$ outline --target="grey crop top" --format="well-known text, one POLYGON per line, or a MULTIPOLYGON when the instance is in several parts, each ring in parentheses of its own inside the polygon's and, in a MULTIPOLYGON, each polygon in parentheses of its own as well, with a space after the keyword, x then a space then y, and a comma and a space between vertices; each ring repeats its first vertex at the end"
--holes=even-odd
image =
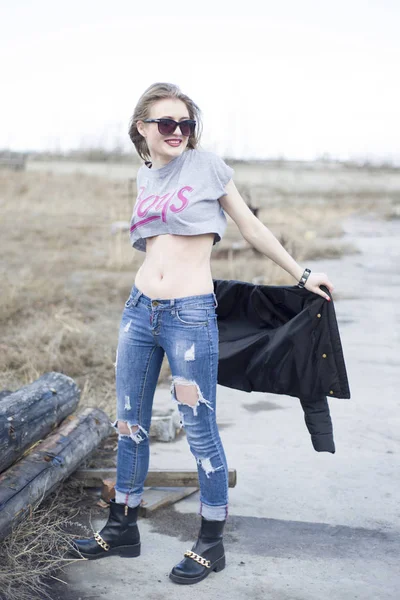
POLYGON ((137 196, 130 224, 130 240, 133 248, 146 252, 146 237, 162 234, 195 235, 205 233, 214 233, 214 244, 221 240, 227 224, 226 216, 218 200, 225 194, 225 186, 232 177, 234 170, 230 167, 217 155, 212 152, 195 149, 188 149, 159 169, 154 170, 144 164, 137 171, 137 196))

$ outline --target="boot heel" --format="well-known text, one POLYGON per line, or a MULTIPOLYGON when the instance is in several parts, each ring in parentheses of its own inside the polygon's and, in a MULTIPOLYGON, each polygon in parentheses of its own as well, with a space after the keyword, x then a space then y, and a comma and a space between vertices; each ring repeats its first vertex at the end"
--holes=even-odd
POLYGON ((225 555, 218 560, 213 569, 213 571, 218 572, 224 569, 226 565, 226 560, 225 555))
POLYGON ((121 557, 136 557, 140 555, 141 549, 141 543, 139 543, 133 546, 123 547, 119 549, 115 549, 117 550, 117 554, 121 557))

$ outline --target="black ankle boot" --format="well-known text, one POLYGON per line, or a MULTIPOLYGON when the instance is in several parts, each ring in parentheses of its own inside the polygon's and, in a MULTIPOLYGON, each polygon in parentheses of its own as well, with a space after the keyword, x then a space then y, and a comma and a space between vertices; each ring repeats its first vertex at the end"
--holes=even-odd
POLYGON ((190 551, 186 551, 184 555, 186 558, 182 559, 172 570, 169 575, 170 579, 176 583, 185 584, 191 584, 199 582, 205 578, 213 571, 217 572, 222 570, 225 566, 225 559, 224 548, 222 538, 223 530, 226 520, 221 521, 215 520, 208 520, 201 516, 201 525, 197 540, 190 551))
POLYGON ((140 555, 140 536, 137 524, 137 518, 139 509, 139 505, 133 508, 123 504, 116 503, 114 499, 111 499, 109 516, 106 525, 90 539, 75 539, 71 542, 73 547, 69 553, 78 558, 82 556, 87 559, 96 559, 113 555, 118 555, 122 557, 136 557, 140 555))

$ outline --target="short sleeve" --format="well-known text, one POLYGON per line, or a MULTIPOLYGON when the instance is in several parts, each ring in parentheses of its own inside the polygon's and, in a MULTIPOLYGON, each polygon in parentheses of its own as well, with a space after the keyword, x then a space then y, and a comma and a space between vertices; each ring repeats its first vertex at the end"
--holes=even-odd
POLYGON ((226 194, 225 187, 227 183, 231 180, 234 174, 234 169, 226 164, 224 160, 220 157, 214 153, 210 153, 210 158, 215 179, 215 184, 217 188, 218 198, 226 194))

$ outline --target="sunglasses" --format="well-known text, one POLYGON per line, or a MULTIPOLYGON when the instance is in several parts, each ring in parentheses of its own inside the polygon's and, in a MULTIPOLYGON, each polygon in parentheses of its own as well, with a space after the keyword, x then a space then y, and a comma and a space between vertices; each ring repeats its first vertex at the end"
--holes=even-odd
POLYGON ((158 123, 158 130, 160 134, 165 135, 171 135, 175 130, 178 125, 183 136, 189 136, 193 134, 195 130, 196 122, 195 120, 189 119, 183 120, 179 122, 169 118, 160 118, 158 119, 145 119, 144 122, 149 123, 158 123))

